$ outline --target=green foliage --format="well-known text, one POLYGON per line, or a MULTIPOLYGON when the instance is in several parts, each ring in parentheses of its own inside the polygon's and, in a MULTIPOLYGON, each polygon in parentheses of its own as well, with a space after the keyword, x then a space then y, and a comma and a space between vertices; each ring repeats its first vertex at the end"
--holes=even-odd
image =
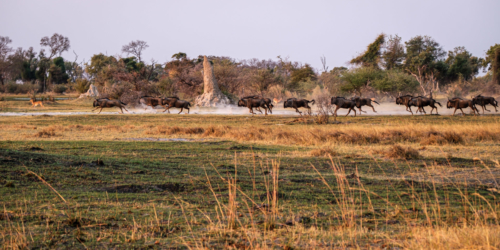
POLYGON ((29 61, 24 61, 22 67, 21 78, 26 81, 31 81, 36 79, 36 69, 32 69, 31 65, 29 61))
POLYGON ((120 59, 125 65, 126 68, 128 72, 137 72, 141 70, 144 66, 144 63, 136 61, 136 57, 127 57, 129 58, 124 58, 120 59))
POLYGON ((420 67, 425 66, 426 70, 430 71, 433 70, 437 61, 442 59, 446 53, 443 50, 437 42, 430 37, 426 36, 417 36, 404 43, 406 46, 406 56, 405 67, 411 71, 418 71, 417 68, 420 67))
POLYGON ((67 82, 69 78, 68 74, 66 74, 66 72, 64 60, 62 57, 58 57, 53 60, 53 64, 50 67, 48 71, 49 72, 49 76, 50 82, 57 84, 67 83, 67 82))
POLYGON ((311 66, 309 64, 305 64, 303 67, 296 69, 292 70, 290 79, 292 88, 297 88, 299 83, 302 82, 307 81, 308 79, 312 80, 316 80, 317 78, 315 73, 311 66))
POLYGON ((479 69, 481 62, 482 64, 482 59, 478 58, 474 56, 463 47, 458 47, 453 50, 448 52, 448 57, 445 62, 449 67, 447 71, 447 77, 449 81, 454 81, 461 77, 466 80, 470 80, 479 73, 479 69))
POLYGON ((403 39, 397 35, 393 36, 391 35, 386 43, 385 47, 386 49, 382 55, 384 68, 388 70, 393 69, 397 69, 402 67, 402 63, 406 57, 404 49, 404 46, 401 41, 403 39))
POLYGON ((493 78, 493 82, 500 85, 500 47, 495 50, 495 56, 494 56, 492 64, 493 64, 492 69, 493 78))
POLYGON ((86 72, 91 75, 95 76, 96 75, 103 70, 105 66, 116 64, 117 62, 116 58, 112 56, 107 56, 101 53, 96 55, 92 56, 90 63, 86 65, 86 72))
POLYGON ((500 44, 496 44, 492 46, 491 46, 487 52, 486 51, 486 56, 484 60, 483 62, 482 60, 482 67, 487 68, 488 71, 492 69, 493 64, 495 56, 495 51, 498 49, 500 49, 500 44))
POLYGON ((380 34, 375 40, 375 41, 368 45, 367 50, 363 53, 357 57, 353 59, 349 62, 356 65, 360 65, 364 67, 369 67, 378 68, 379 66, 381 54, 381 48, 385 41, 385 36, 384 34, 380 34))
POLYGON ((182 59, 186 59, 187 58, 187 54, 182 52, 178 52, 180 53, 177 53, 171 56, 173 57, 170 58, 174 58, 178 60, 182 59))
POLYGON ((342 76, 343 73, 349 70, 347 69, 349 68, 343 67, 335 67, 329 72, 332 74, 339 77, 342 76))
POLYGON ((84 78, 79 78, 77 79, 76 79, 74 87, 76 91, 80 93, 84 93, 87 92, 90 86, 90 82, 86 79, 84 78))
POLYGON ((392 95, 392 96, 396 96, 402 93, 414 93, 417 89, 419 85, 415 78, 399 70, 388 70, 383 73, 382 78, 376 79, 373 83, 373 87, 378 90, 392 95))
POLYGON ((360 95, 363 88, 376 81, 383 77, 383 72, 377 68, 369 67, 363 67, 361 68, 357 68, 344 72, 341 78, 344 82, 340 89, 342 92, 346 92, 350 93, 355 92, 360 95))

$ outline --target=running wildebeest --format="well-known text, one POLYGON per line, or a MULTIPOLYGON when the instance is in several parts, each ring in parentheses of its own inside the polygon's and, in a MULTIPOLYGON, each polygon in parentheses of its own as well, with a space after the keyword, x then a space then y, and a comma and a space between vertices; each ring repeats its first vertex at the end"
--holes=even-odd
POLYGON ((125 109, 125 111, 129 112, 125 107, 126 104, 122 102, 119 100, 111 100, 107 98, 100 98, 102 99, 98 99, 94 100, 93 105, 93 107, 96 107, 92 112, 98 109, 99 108, 101 108, 98 114, 100 114, 100 113, 104 107, 119 107, 121 111, 122 115, 123 113, 123 109, 125 109))
POLYGON ((377 101, 369 98, 353 97, 350 99, 355 102, 355 106, 359 109, 361 116, 361 112, 366 112, 361 110, 362 105, 363 106, 367 106, 372 107, 373 111, 373 112, 377 113, 376 112, 374 108, 371 103, 372 101, 377 104, 380 105, 377 101))
POLYGON ((163 112, 167 111, 167 109, 170 114, 169 109, 173 107, 175 108, 179 108, 181 109, 179 113, 177 114, 179 114, 184 110, 182 109, 187 109, 189 114, 191 104, 187 101, 181 100, 179 98, 175 97, 169 97, 165 98, 162 98, 162 105, 168 105, 168 106, 163 112))
POLYGON ((497 108, 498 106, 498 102, 492 97, 488 97, 480 95, 477 96, 472 99, 472 100, 474 103, 482 107, 483 111, 483 115, 485 110, 489 112, 492 112, 486 109, 486 105, 490 104, 491 105, 495 108, 495 112, 498 112, 497 108))
POLYGON ((305 99, 289 98, 284 103, 284 108, 294 108, 299 114, 303 114, 297 109, 303 107, 308 109, 309 112, 311 112, 311 107, 307 104, 312 103, 313 106, 315 104, 315 100, 311 100, 311 101, 305 99))
POLYGON ((419 110, 425 114, 426 114, 424 107, 426 106, 430 106, 432 108, 431 111, 431 115, 434 109, 436 109, 436 114, 438 114, 438 110, 436 106, 435 107, 436 102, 441 108, 442 106, 442 105, 434 99, 420 96, 418 97, 412 98, 410 102, 408 104, 410 105, 417 106, 417 112, 419 110))
POLYGON ((455 115, 455 113, 459 108, 461 110, 463 115, 465 116, 465 114, 462 109, 465 108, 470 107, 474 114, 475 116, 476 114, 476 110, 479 115, 479 112, 475 106, 474 102, 471 100, 467 100, 457 97, 455 97, 450 100, 451 99, 448 99, 447 106, 448 109, 453 108, 455 108, 453 115, 455 115))
MULTIPOLYGON (((161 105, 162 106, 165 108, 164 104, 163 106, 162 103, 162 98, 148 96, 144 96, 139 99, 139 103, 147 106, 151 106, 153 109, 157 106, 161 105)), ((146 106, 145 111, 147 108, 146 106)))
MULTIPOLYGON (((249 96, 241 98, 242 100, 245 99, 250 99, 248 98, 255 99, 263 99, 266 104, 268 110, 271 115, 272 113, 272 108, 275 106, 272 104, 272 100, 269 98, 265 98, 258 95, 252 95, 254 96, 249 96)), ((257 106, 257 110, 262 113, 259 106, 258 108, 257 106)))
MULTIPOLYGON (((249 112, 252 114, 256 114, 253 112, 253 108, 257 108, 262 107, 265 111, 265 115, 267 115, 267 113, 268 107, 263 99, 247 98, 243 98, 238 101, 238 106, 241 107, 245 107, 249 108, 249 112)), ((262 111, 258 110, 262 113, 262 111)))
POLYGON ((349 109, 347 114, 345 115, 348 116, 351 111, 352 110, 353 110, 355 114, 354 116, 356 116, 356 111, 355 109, 356 105, 355 101, 346 99, 347 98, 337 96, 331 98, 331 104, 337 105, 336 106, 336 108, 334 112, 334 115, 336 118, 338 109, 342 108, 345 109, 349 109))
MULTIPOLYGON (((415 98, 411 95, 403 95, 405 96, 400 96, 396 98, 396 104, 401 105, 407 106, 406 107, 406 111, 411 112, 413 116, 413 113, 411 109, 411 105, 410 107, 409 104, 412 98, 415 98)), ((414 104, 413 106, 415 106, 414 104)))

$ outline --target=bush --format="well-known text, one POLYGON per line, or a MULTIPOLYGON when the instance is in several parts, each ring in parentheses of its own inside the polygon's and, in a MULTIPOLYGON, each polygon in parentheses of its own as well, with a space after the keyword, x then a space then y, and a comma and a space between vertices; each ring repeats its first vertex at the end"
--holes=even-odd
POLYGON ((13 82, 10 82, 5 85, 2 90, 4 93, 21 94, 26 94, 30 92, 34 92, 38 90, 38 85, 28 82, 21 84, 17 84, 13 82))
POLYGON ((74 87, 77 92, 82 93, 86 93, 88 90, 90 86, 90 82, 87 79, 79 78, 77 79, 76 79, 74 87))
POLYGON ((52 90, 54 93, 61 94, 65 92, 68 88, 68 87, 62 84, 56 84, 52 86, 52 90))

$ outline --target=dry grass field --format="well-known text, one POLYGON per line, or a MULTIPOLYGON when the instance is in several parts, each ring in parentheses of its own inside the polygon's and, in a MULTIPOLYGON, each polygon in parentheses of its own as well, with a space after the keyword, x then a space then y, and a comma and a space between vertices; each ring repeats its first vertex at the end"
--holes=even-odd
MULTIPOLYGON (((500 116, 379 116, 337 117, 338 124, 306 124, 292 121, 297 117, 284 116, 141 114, 123 115, 70 115, 0 116, 0 244, 3 249, 39 248, 106 249, 110 248, 199 249, 500 249, 500 243, 500 156, 500 116)), ((88 104, 70 100, 49 106, 52 112, 89 111, 88 104)), ((2 105, 2 112, 25 112, 22 104, 2 105)))

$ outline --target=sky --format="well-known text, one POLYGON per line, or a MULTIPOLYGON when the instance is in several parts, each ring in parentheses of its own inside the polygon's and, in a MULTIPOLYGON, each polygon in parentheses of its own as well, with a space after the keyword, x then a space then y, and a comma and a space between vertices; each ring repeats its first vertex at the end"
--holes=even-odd
POLYGON ((483 57, 490 46, 500 42, 500 0, 453 1, 435 0, 406 1, 365 0, 333 1, 310 0, 294 1, 261 0, 243 1, 204 1, 190 0, 182 1, 122 0, 118 1, 100 0, 0 0, 0 36, 8 36, 13 41, 11 47, 33 48, 40 51, 40 38, 58 33, 68 37, 71 43, 71 49, 61 55, 72 62, 75 58, 73 51, 78 55, 78 62, 89 61, 92 55, 100 53, 127 56, 121 53, 122 46, 134 40, 145 40, 149 46, 144 52, 142 58, 147 62, 153 59, 163 63, 171 59, 172 55, 179 52, 187 53, 188 57, 203 55, 228 56, 237 59, 275 59, 279 56, 310 65, 321 71, 322 67, 320 57, 325 55, 328 68, 348 65, 348 61, 360 53, 381 33, 389 35, 398 34, 405 42, 416 35, 427 35, 433 37, 447 51, 462 45, 475 56, 483 57))

